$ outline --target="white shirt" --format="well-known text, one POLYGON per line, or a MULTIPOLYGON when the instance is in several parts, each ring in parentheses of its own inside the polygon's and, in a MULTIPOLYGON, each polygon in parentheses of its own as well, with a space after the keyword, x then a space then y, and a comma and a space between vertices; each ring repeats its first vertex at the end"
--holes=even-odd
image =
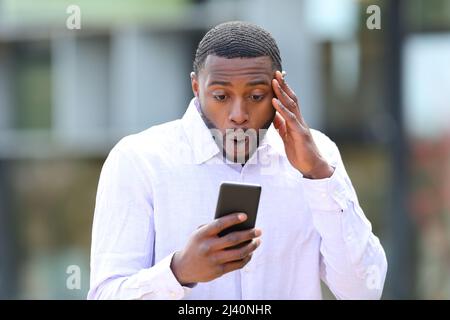
POLYGON ((281 138, 272 125, 256 151, 245 165, 224 163, 220 151, 196 108, 194 97, 182 119, 151 127, 144 131, 124 138, 113 148, 104 164, 99 181, 92 234, 90 299, 322 299, 320 278, 326 283, 338 299, 380 299, 387 269, 385 253, 378 239, 371 231, 371 225, 364 215, 343 164, 337 147, 328 137, 316 130, 312 130, 313 137, 321 153, 336 170, 330 178, 315 180, 303 178, 302 174, 291 166, 286 156, 281 138), (173 253, 184 248, 190 235, 200 226, 213 220, 220 185, 223 180, 261 184, 262 188, 256 226, 262 230, 261 245, 254 253, 250 262, 243 268, 226 274, 212 281, 198 284, 192 288, 184 287, 179 284, 170 268, 173 253))

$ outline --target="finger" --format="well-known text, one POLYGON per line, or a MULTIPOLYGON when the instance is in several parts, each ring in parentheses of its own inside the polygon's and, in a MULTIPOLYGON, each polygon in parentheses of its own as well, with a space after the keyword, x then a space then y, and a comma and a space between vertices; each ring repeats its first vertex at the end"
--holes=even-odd
POLYGON ((222 274, 223 274, 236 270, 243 268, 251 259, 252 257, 251 253, 250 255, 249 255, 243 259, 238 261, 229 262, 223 265, 222 266, 222 274))
POLYGON ((259 238, 255 238, 257 239, 254 239, 248 244, 240 248, 236 249, 227 250, 223 250, 215 254, 213 259, 217 263, 222 264, 230 262, 244 259, 246 257, 254 251, 260 246, 261 241, 259 238))
POLYGON ((285 107, 278 99, 274 98, 272 98, 272 104, 285 121, 286 127, 290 125, 294 125, 297 119, 296 115, 285 107))
POLYGON ((290 87, 287 83, 285 77, 280 71, 276 71, 275 76, 278 82, 280 83, 281 87, 287 94, 295 103, 298 103, 298 99, 295 93, 290 87))
POLYGON ((283 140, 286 134, 286 124, 284 119, 280 114, 277 110, 273 121, 275 127, 280 135, 283 140))
POLYGON ((277 79, 272 79, 272 86, 274 91, 276 95, 283 104, 291 111, 295 113, 299 112, 298 111, 298 107, 295 101, 281 88, 280 84, 277 79))
POLYGON ((251 229, 249 230, 237 231, 229 233, 227 235, 215 240, 212 246, 212 250, 220 250, 231 247, 260 236, 262 231, 259 229, 251 229))
POLYGON ((216 235, 227 228, 237 224, 241 223, 247 219, 247 215, 244 213, 233 213, 220 218, 216 219, 212 222, 201 228, 201 233, 202 235, 211 236, 216 235))

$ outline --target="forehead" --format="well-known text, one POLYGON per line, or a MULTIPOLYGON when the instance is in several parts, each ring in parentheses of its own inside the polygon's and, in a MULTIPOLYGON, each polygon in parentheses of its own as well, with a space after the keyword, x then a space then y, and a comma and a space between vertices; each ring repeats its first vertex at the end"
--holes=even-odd
POLYGON ((272 65, 272 61, 270 57, 266 56, 250 58, 234 58, 230 59, 213 55, 209 55, 206 59, 203 67, 200 72, 200 76, 205 78, 206 81, 210 81, 220 79, 232 82, 234 80, 238 81, 242 78, 262 78, 269 80, 273 77, 274 71, 272 65))

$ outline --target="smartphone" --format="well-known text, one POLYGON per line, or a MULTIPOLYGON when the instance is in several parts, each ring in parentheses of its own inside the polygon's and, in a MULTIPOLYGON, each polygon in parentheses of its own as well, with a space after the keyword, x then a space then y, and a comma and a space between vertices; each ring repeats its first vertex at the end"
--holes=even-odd
MULTIPOLYGON (((216 219, 232 213, 242 212, 247 214, 247 220, 241 223, 232 226, 224 230, 217 235, 223 236, 231 232, 251 229, 255 227, 256 220, 260 197, 261 191, 261 186, 257 184, 230 182, 221 182, 216 209, 215 216, 216 219)), ((250 241, 245 242, 249 243, 250 241)))

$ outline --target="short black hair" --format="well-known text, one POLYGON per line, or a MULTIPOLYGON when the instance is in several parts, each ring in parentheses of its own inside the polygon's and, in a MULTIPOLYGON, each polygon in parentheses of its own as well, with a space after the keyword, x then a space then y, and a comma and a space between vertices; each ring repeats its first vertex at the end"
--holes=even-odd
POLYGON ((204 63, 208 55, 214 55, 230 59, 235 58, 249 58, 267 56, 271 58, 274 69, 282 70, 280 51, 274 38, 269 32, 254 24, 241 21, 230 21, 218 25, 207 32, 200 42, 196 51, 195 58, 193 64, 193 71, 197 74, 200 69, 204 66, 204 63))

